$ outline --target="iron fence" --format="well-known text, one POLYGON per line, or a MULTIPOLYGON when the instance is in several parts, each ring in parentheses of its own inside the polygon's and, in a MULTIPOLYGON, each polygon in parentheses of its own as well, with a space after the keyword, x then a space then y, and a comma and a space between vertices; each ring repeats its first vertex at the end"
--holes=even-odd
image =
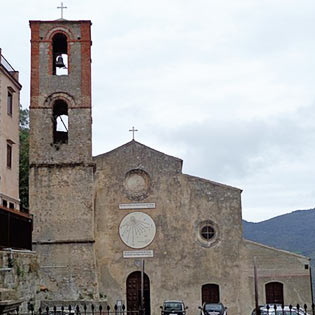
POLYGON ((78 305, 74 307, 70 305, 68 307, 60 306, 62 307, 57 306, 41 308, 35 311, 33 304, 28 304, 28 313, 20 313, 17 307, 15 314, 18 315, 22 315, 26 314, 31 315, 145 315, 145 310, 127 310, 125 305, 117 306, 116 304, 112 309, 108 304, 105 308, 100 304, 97 308, 92 304, 88 309, 87 305, 78 305))
MULTIPOLYGON (((18 306, 15 311, 9 314, 22 315, 146 315, 146 310, 127 310, 125 305, 119 306, 115 305, 112 309, 109 305, 103 307, 102 305, 95 307, 92 303, 89 308, 85 305, 81 305, 73 306, 69 305, 68 307, 61 306, 46 307, 35 310, 33 304, 28 304, 28 313, 24 313, 19 312, 18 306)), ((284 305, 277 304, 273 305, 269 305, 259 306, 259 310, 254 310, 251 315, 315 315, 315 305, 313 304, 308 306, 307 304, 302 305, 298 304, 296 306, 290 305, 284 305)))
POLYGON ((310 315, 315 315, 315 307, 314 302, 313 304, 309 306, 306 304, 302 305, 298 304, 295 306, 291 305, 277 304, 272 305, 268 304, 263 306, 259 306, 258 308, 253 311, 252 315, 303 315, 312 314, 310 315))

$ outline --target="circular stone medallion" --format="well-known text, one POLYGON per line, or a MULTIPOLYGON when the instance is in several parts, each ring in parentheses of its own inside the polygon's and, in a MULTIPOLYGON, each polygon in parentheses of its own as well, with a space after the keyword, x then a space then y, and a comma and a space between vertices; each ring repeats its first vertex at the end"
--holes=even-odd
POLYGON ((122 220, 119 227, 119 233, 122 241, 128 246, 132 248, 143 248, 149 245, 153 240, 155 236, 156 231, 156 227, 154 221, 150 216, 145 213, 139 212, 133 212, 125 216, 122 220))
POLYGON ((128 198, 135 200, 140 200, 144 199, 148 196, 150 185, 150 178, 148 174, 144 171, 140 169, 135 169, 130 171, 126 174, 124 182, 124 186, 128 196, 128 198))

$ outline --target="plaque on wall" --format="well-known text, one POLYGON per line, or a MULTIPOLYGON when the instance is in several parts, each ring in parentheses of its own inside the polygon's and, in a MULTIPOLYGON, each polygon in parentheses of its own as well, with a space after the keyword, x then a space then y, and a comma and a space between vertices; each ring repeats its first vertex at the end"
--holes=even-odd
POLYGON ((153 250, 137 250, 133 251, 123 251, 123 258, 147 258, 154 257, 153 250))
POLYGON ((119 209, 154 209, 156 207, 155 204, 156 203, 129 203, 127 204, 119 204, 119 209))

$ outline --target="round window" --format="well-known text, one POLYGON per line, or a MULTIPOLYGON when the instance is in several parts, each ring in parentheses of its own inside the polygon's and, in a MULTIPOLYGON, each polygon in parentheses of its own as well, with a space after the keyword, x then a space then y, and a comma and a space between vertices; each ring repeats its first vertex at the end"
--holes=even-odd
POLYGON ((202 228, 200 233, 203 239, 207 241, 208 241, 214 237, 215 236, 215 232, 214 228, 210 225, 206 225, 203 227, 202 228))
POLYGON ((207 248, 212 246, 217 243, 220 239, 220 230, 217 224, 211 220, 206 220, 202 221, 196 222, 195 229, 196 235, 196 239, 202 247, 207 247, 207 248))

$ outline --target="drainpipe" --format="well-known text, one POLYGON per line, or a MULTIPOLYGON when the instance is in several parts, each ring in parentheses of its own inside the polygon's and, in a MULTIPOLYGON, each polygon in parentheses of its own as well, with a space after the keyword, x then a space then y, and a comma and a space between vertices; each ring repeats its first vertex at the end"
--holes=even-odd
POLYGON ((311 298, 312 304, 314 303, 313 292, 312 274, 311 265, 309 264, 310 279, 311 294, 311 298))

